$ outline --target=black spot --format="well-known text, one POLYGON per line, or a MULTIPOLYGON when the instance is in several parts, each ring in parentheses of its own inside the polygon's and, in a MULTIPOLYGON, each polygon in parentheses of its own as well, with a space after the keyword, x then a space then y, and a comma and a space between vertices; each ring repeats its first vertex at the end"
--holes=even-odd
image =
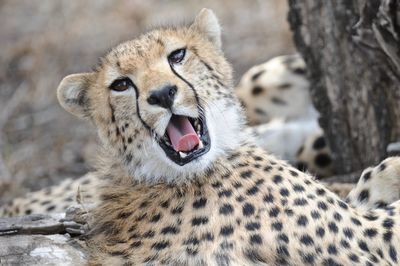
POLYGON ((205 224, 207 224, 209 220, 208 219, 207 217, 194 217, 192 220, 192 226, 197 226, 205 224))
POLYGON ((262 70, 260 71, 255 73, 251 78, 251 79, 253 82, 257 80, 265 71, 266 70, 262 70))
POLYGON ((389 255, 392 261, 396 263, 397 263, 397 252, 395 248, 394 249, 393 245, 390 245, 389 250, 389 255))
POLYGON ((315 159, 315 164, 320 167, 325 167, 331 164, 332 160, 330 156, 328 154, 320 153, 322 154, 318 154, 315 159))
POLYGON ((293 190, 297 192, 304 192, 305 190, 305 189, 302 185, 298 184, 294 184, 296 185, 293 185, 293 190))
POLYGON ((269 166, 265 166, 263 170, 266 172, 269 172, 273 169, 272 166, 268 165, 269 166))
POLYGON ((259 108, 255 108, 254 111, 256 114, 264 116, 268 114, 267 113, 261 109, 259 108))
POLYGON ((348 209, 348 205, 344 202, 342 200, 338 200, 337 202, 340 208, 341 207, 343 209, 347 210, 348 209))
POLYGON ((274 202, 274 196, 272 194, 269 194, 265 195, 263 199, 265 202, 272 203, 274 202))
POLYGON ((218 194, 218 197, 227 197, 227 198, 231 196, 232 194, 232 190, 230 189, 223 189, 225 190, 221 190, 218 194))
POLYGON ((355 262, 359 262, 359 257, 355 254, 351 254, 348 256, 351 261, 355 262))
POLYGON ((361 221, 356 218, 352 217, 351 220, 354 225, 360 226, 363 224, 360 222, 361 221))
POLYGON ((263 88, 259 86, 256 86, 252 88, 252 95, 256 96, 262 93, 263 92, 263 88))
POLYGON ((233 185, 235 189, 239 189, 238 188, 242 187, 242 183, 238 182, 234 182, 233 185))
POLYGON ((371 177, 371 171, 369 171, 365 173, 364 174, 362 177, 362 179, 365 181, 363 182, 367 182, 371 177))
POLYGON ((297 206, 304 206, 308 204, 308 201, 304 198, 296 198, 294 201, 294 205, 297 206))
POLYGON ((250 238, 250 243, 253 244, 261 245, 263 241, 262 242, 262 237, 258 234, 253 234, 255 235, 251 235, 250 238))
POLYGON ((278 89, 283 90, 290 89, 292 86, 293 85, 288 83, 284 83, 277 86, 278 89))
POLYGON ((367 201, 369 198, 369 191, 367 189, 363 189, 365 190, 362 190, 358 196, 358 200, 361 202, 367 201))
POLYGON ((272 97, 271 100, 272 103, 279 105, 287 105, 286 101, 285 101, 282 99, 278 97, 272 97))
POLYGON ((382 224, 384 228, 389 229, 390 229, 394 226, 394 222, 393 219, 389 218, 386 218, 383 222, 382 224))
POLYGON ((159 221, 161 217, 161 214, 159 213, 155 215, 150 219, 150 222, 155 223, 159 221))
POLYGON ((207 200, 206 198, 200 198, 193 202, 193 208, 197 209, 202 208, 204 208, 206 206, 207 200))
POLYGON ((241 172, 240 176, 245 179, 250 178, 252 175, 253 174, 251 170, 246 170, 248 171, 241 172))
POLYGON ((344 235, 349 239, 352 239, 354 235, 353 230, 350 228, 344 228, 343 231, 344 235))
POLYGON ((55 205, 52 205, 48 207, 47 206, 46 211, 48 211, 49 212, 54 210, 56 207, 55 205))
POLYGON ((174 208, 171 210, 172 215, 173 214, 178 214, 182 213, 183 209, 183 206, 178 206, 174 208))
POLYGON ((359 246, 361 250, 368 252, 369 252, 369 249, 365 241, 361 240, 358 242, 358 246, 359 246))
POLYGON ((226 203, 224 204, 220 207, 219 212, 220 214, 227 215, 233 213, 233 208, 231 204, 226 203))
POLYGON ((326 259, 324 259, 323 264, 323 266, 344 266, 341 264, 337 263, 334 259, 330 258, 326 259))
POLYGON ((329 222, 328 225, 329 231, 336 234, 338 232, 338 228, 336 224, 337 223, 331 222, 329 222))
POLYGON ((326 193, 325 189, 321 188, 318 188, 317 191, 317 195, 320 196, 327 194, 326 193))
POLYGON ((316 229, 316 233, 321 239, 325 234, 325 229, 321 227, 319 227, 316 229))
POLYGON ((142 244, 142 242, 140 241, 135 241, 131 243, 130 246, 132 248, 137 248, 141 246, 142 244))
POLYGON ((212 233, 208 232, 203 234, 201 239, 203 240, 212 241, 214 240, 214 235, 212 233))
POLYGON ((302 254, 301 257, 303 262, 307 264, 308 265, 314 265, 315 259, 314 255, 312 254, 302 254))
POLYGON ((342 247, 346 248, 346 249, 350 247, 349 243, 345 240, 342 239, 340 243, 342 246, 342 247))
POLYGON ((260 223, 258 222, 250 222, 246 224, 245 227, 248 231, 254 231, 260 229, 260 223))
POLYGON ((289 243, 289 239, 287 235, 283 233, 279 234, 277 238, 278 240, 283 242, 287 244, 289 243))
POLYGON ((150 230, 148 231, 143 234, 144 239, 145 238, 151 238, 155 236, 155 232, 152 230, 150 230))
POLYGON ((220 188, 222 185, 222 183, 218 181, 215 182, 211 184, 213 188, 220 188))
POLYGON ((161 233, 165 235, 168 234, 175 234, 179 233, 179 229, 174 226, 168 226, 164 227, 161 231, 161 233))
POLYGON ((246 192, 247 195, 251 196, 257 194, 259 190, 257 186, 252 186, 254 187, 249 188, 246 192))
POLYGON ((382 171, 386 169, 386 165, 383 163, 382 162, 379 166, 379 171, 382 171))
POLYGON ((327 204, 321 201, 319 201, 318 204, 318 208, 322 210, 326 211, 328 208, 327 204))
POLYGON ((336 255, 337 253, 337 249, 335 245, 333 244, 331 244, 329 245, 327 250, 330 255, 336 255))
POLYGON ((365 230, 364 231, 364 236, 371 238, 375 237, 377 234, 378 233, 376 229, 374 228, 369 228, 365 230))
POLYGON ((314 210, 312 211, 311 212, 311 216, 314 220, 318 220, 321 216, 319 212, 314 210))
POLYGON ((241 202, 245 201, 244 200, 244 197, 240 195, 236 197, 236 201, 241 202))
POLYGON ((165 249, 166 248, 170 246, 170 242, 168 241, 164 241, 166 240, 158 242, 157 242, 152 245, 152 249, 159 250, 165 249))
POLYGON ((170 203, 169 202, 168 200, 163 202, 162 201, 161 206, 163 208, 169 208, 170 203))
POLYGON ((310 235, 305 234, 306 235, 302 235, 300 238, 300 242, 303 244, 307 246, 314 245, 314 242, 310 235))
POLYGON ((390 242, 392 240, 393 232, 389 230, 390 231, 386 231, 383 235, 383 238, 385 242, 390 242))
POLYGON ((387 203, 383 201, 378 201, 373 204, 377 207, 375 208, 386 208, 388 204, 389 203, 387 203))
POLYGON ((340 222, 342 220, 342 216, 337 212, 335 212, 333 216, 336 221, 340 222))
POLYGON ((276 207, 272 208, 269 212, 269 216, 272 218, 277 217, 279 215, 280 211, 278 207, 276 207))
POLYGON ((281 188, 280 191, 281 196, 284 196, 285 197, 289 196, 289 190, 285 188, 281 188))
POLYGON ((278 175, 275 175, 273 178, 273 182, 276 184, 278 184, 282 182, 282 176, 278 175))
POLYGON ((220 231, 220 235, 224 236, 228 236, 232 234, 233 234, 234 230, 232 226, 230 225, 226 226, 223 226, 220 231))
POLYGON ((282 223, 280 222, 275 222, 271 224, 272 229, 277 231, 281 231, 283 227, 282 223))
POLYGON ((254 207, 253 205, 249 203, 245 203, 243 206, 242 210, 243 214, 243 215, 248 216, 249 216, 254 214, 254 207))
POLYGON ((301 215, 298 217, 297 224, 300 226, 305 226, 303 227, 307 226, 308 222, 308 220, 306 216, 305 215, 301 215))
POLYGON ((32 211, 31 209, 27 209, 26 211, 25 209, 25 215, 29 215, 33 212, 32 211))

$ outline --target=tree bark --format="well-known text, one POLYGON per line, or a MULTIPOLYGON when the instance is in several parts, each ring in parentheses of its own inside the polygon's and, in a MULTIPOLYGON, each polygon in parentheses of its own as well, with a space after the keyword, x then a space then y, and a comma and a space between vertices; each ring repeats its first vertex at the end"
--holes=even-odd
POLYGON ((311 93, 315 106, 321 115, 320 124, 326 134, 333 153, 337 174, 344 174, 354 172, 377 163, 388 155, 388 144, 400 141, 400 0, 338 0, 332 1, 310 0, 289 0, 290 8, 288 18, 294 37, 295 44, 307 63, 311 87, 311 93))

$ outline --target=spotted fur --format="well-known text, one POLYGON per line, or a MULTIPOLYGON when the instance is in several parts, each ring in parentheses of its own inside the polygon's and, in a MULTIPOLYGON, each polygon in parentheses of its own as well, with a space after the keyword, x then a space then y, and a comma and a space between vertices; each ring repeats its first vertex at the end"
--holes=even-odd
POLYGON ((261 65, 254 66, 243 75, 235 91, 245 109, 246 116, 251 126, 246 130, 253 135, 256 142, 260 147, 282 159, 289 161, 293 165, 297 166, 300 170, 307 171, 321 178, 333 175, 332 154, 323 136, 323 132, 318 123, 318 113, 313 106, 309 89, 310 85, 306 75, 306 68, 305 63, 299 55, 288 55, 274 58, 261 65))
MULTIPOLYGON (((382 208, 365 210, 347 203, 310 176, 275 158, 256 146, 242 127, 241 110, 231 88, 230 79, 230 67, 220 52, 219 25, 212 11, 203 10, 190 27, 154 30, 134 41, 122 44, 106 55, 96 72, 66 77, 59 87, 59 99, 65 108, 76 115, 89 119, 97 126, 104 150, 96 174, 103 182, 98 191, 99 203, 92 213, 92 228, 88 236, 89 265, 330 265, 395 265, 399 263, 400 241, 400 201, 382 208), (171 112, 178 110, 184 115, 197 115, 195 105, 202 105, 210 131, 212 147, 208 153, 183 166, 175 165, 154 142, 157 132, 161 134, 171 112), (166 80, 177 84, 179 95, 170 111, 146 105, 147 92, 166 80), (183 46, 191 50, 180 66, 172 69, 163 63, 169 50, 183 46), (136 86, 121 94, 110 91, 109 84, 122 75, 129 76, 136 86)), ((380 172, 392 176, 393 171, 384 172, 389 166, 385 163, 378 167, 380 172)), ((397 157, 386 163, 399 162, 397 157)))

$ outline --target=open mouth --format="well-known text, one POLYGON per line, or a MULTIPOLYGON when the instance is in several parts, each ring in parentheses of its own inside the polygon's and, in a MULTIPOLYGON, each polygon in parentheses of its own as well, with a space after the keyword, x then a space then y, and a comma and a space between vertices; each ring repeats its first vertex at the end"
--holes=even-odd
POLYGON ((196 159, 209 151, 210 147, 210 139, 207 126, 203 114, 199 118, 195 118, 177 115, 172 115, 167 127, 166 131, 163 137, 158 139, 159 144, 169 158, 177 164, 182 166, 196 159))

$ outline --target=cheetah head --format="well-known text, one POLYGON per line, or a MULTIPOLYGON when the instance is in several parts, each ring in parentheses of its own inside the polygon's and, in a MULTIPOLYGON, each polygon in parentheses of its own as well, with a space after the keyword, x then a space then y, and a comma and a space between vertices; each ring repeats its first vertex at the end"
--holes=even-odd
POLYGON ((162 28, 154 30, 134 40, 123 43, 114 48, 104 57, 94 72, 69 75, 63 79, 58 89, 58 98, 62 106, 74 115, 91 120, 96 126, 107 156, 112 158, 122 166, 132 178, 142 181, 159 182, 163 180, 168 182, 187 181, 210 168, 217 158, 239 145, 242 122, 242 116, 238 102, 234 96, 231 81, 232 71, 221 51, 221 31, 217 18, 211 10, 203 9, 190 26, 162 28))

